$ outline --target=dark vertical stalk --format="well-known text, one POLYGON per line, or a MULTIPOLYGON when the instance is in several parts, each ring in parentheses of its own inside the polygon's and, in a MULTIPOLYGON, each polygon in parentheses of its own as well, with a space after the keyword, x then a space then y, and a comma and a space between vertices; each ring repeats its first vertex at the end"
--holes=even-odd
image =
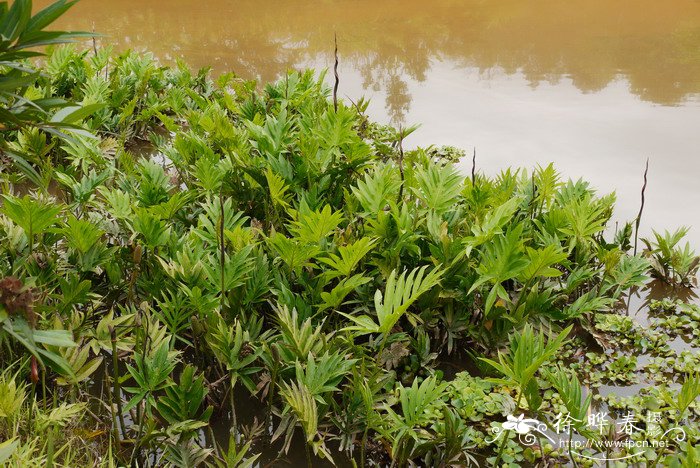
POLYGON ((536 201, 537 197, 537 186, 535 180, 535 173, 533 172, 531 176, 532 195, 532 199, 530 203, 530 206, 532 206, 532 210, 531 217, 533 219, 536 217, 537 213, 537 205, 536 201))
POLYGON ((361 468, 365 468, 366 464, 366 446, 368 438, 368 433, 369 427, 366 422, 365 428, 363 432, 361 443, 360 452, 361 468))
POLYGON ((647 185, 647 179, 649 164, 649 159, 647 158, 645 167, 644 176, 644 181, 641 192, 641 204, 639 212, 637 217, 635 221, 635 234, 634 251, 634 255, 638 254, 637 253, 638 241, 639 228, 644 207, 645 203, 645 192, 647 185))
POLYGON ((476 150, 475 146, 473 150, 472 165, 471 176, 473 186, 475 183, 475 177, 476 157, 476 150))
POLYGON ((573 431, 571 427, 569 429, 568 450, 569 457, 571 461, 574 468, 578 468, 578 464, 575 459, 573 453, 572 449, 573 431))
POLYGON ((267 408, 265 426, 267 438, 265 442, 269 442, 270 431, 269 429, 272 425, 272 406, 274 399, 278 376, 280 357, 276 347, 273 345, 268 348, 275 363, 270 368, 270 388, 268 396, 267 408))
POLYGON ((220 191, 219 197, 220 205, 219 231, 218 234, 219 241, 220 263, 220 286, 221 290, 220 303, 220 308, 223 313, 225 299, 224 295, 225 291, 225 274, 224 270, 225 264, 225 253, 224 230, 224 225, 225 213, 223 196, 220 191))
POLYGON ((334 110, 336 113, 338 108, 337 99, 337 95, 339 84, 339 79, 338 68, 339 62, 338 51, 337 38, 337 34, 334 34, 334 77, 335 79, 333 91, 333 98, 334 110))
POLYGON ((113 375, 113 398, 117 408, 117 416, 115 419, 115 432, 117 436, 117 446, 119 446, 120 440, 119 435, 119 431, 116 427, 117 419, 119 422, 119 427, 123 435, 126 436, 126 428, 123 416, 123 411, 121 395, 120 379, 118 363, 117 342, 117 338, 115 329, 109 326, 109 330, 111 338, 112 355, 113 375))
MULTIPOLYGON (((35 415, 35 411, 34 407, 38 405, 31 404, 29 405, 28 424, 28 428, 32 428, 34 421, 35 415)), ((32 396, 36 395, 36 387, 37 385, 33 378, 32 380, 31 378, 31 394, 32 396)))
MULTIPOLYGON (((136 406, 137 412, 137 416, 136 420, 138 425, 138 431, 130 459, 130 464, 133 465, 138 452, 139 461, 141 458, 140 448, 146 409, 147 399, 151 392, 148 392, 142 401, 136 406)), ((150 316, 146 318, 145 326, 143 329, 142 355, 141 356, 143 367, 144 379, 148 379, 147 367, 145 364, 148 351, 150 336, 150 316)), ((138 317, 143 313, 140 310, 138 317)), ((142 319, 140 321, 142 324, 142 319)))
POLYGON ((399 138, 398 142, 399 150, 399 168, 401 179, 401 185, 399 190, 399 194, 398 201, 400 202, 403 196, 403 191, 405 179, 403 163, 404 161, 404 153, 403 146, 404 132, 403 128, 399 125, 399 138))
MULTIPOLYGON (((306 451, 307 464, 308 468, 312 468, 313 467, 312 462, 310 449, 308 439, 305 442, 305 453, 306 451)), ((304 432, 305 436, 306 436, 305 430, 304 432)))
POLYGON ((47 446, 46 450, 47 454, 45 464, 46 468, 53 468, 54 464, 53 460, 55 453, 54 447, 55 429, 52 427, 50 427, 47 434, 47 446))
MULTIPOLYGON (((46 375, 46 370, 44 366, 42 366, 42 374, 41 379, 43 404, 44 410, 48 410, 47 403, 47 396, 46 375)), ((75 385, 71 386, 71 391, 74 391, 75 387, 75 385)))
POLYGON ((95 33, 95 25, 93 21, 92 28, 92 34, 93 32, 92 38, 92 42, 93 52, 96 57, 98 53, 95 33))
POLYGON ((238 443, 239 442, 238 437, 237 418, 235 404, 235 396, 234 392, 235 386, 235 379, 231 377, 230 386, 230 401, 232 420, 232 427, 234 440, 238 443))
POLYGON ((105 386, 105 382, 107 383, 106 388, 107 398, 110 403, 110 410, 112 430, 112 437, 115 443, 115 446, 118 452, 121 452, 121 437, 119 433, 119 423, 116 409, 115 408, 116 403, 113 394, 112 385, 109 381, 110 378, 108 372, 103 376, 101 388, 100 399, 101 401, 104 395, 103 393, 105 386))

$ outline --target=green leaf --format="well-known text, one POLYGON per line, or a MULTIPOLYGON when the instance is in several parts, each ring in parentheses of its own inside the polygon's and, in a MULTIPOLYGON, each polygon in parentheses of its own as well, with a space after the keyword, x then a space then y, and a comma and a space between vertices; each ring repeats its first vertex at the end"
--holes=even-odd
POLYGON ((316 244, 329 235, 335 230, 343 219, 342 212, 332 212, 331 207, 327 204, 322 211, 318 211, 300 212, 297 220, 292 223, 290 227, 290 232, 302 242, 310 244, 316 244))
POLYGON ((324 263, 334 269, 337 274, 341 276, 349 277, 353 270, 362 259, 374 246, 376 239, 365 237, 353 243, 345 246, 338 247, 338 255, 330 253, 328 258, 319 258, 320 262, 324 263))
POLYGON ((8 92, 16 90, 16 89, 31 85, 38 78, 39 74, 38 72, 27 75, 24 75, 16 73, 12 74, 13 75, 8 74, 4 76, 0 76, 0 92, 8 92))
POLYGON ((316 401, 307 387, 301 383, 292 382, 289 384, 285 382, 282 384, 281 393, 286 403, 294 413, 302 426, 307 443, 312 442, 316 436, 318 424, 318 411, 316 401))
POLYGON ((71 333, 65 330, 35 330, 31 333, 35 342, 44 344, 49 346, 64 347, 73 347, 77 345, 73 340, 71 333))
POLYGON ((425 204, 430 209, 440 214, 448 211, 456 206, 457 198, 462 190, 464 178, 452 165, 441 166, 436 164, 430 164, 416 170, 415 174, 417 186, 412 188, 414 192, 425 204))
POLYGON ((369 213, 377 213, 385 208, 388 203, 395 201, 401 186, 401 181, 391 166, 386 165, 377 167, 372 173, 368 173, 363 180, 358 182, 356 187, 352 187, 352 191, 355 196, 360 202, 365 211, 369 213))
MULTIPOLYGON (((374 301, 379 324, 378 329, 370 331, 375 325, 371 319, 344 315, 357 323, 364 331, 358 329, 363 333, 375 331, 388 334, 401 317, 405 314, 409 307, 423 294, 438 284, 443 273, 439 268, 435 268, 426 275, 427 266, 413 269, 410 273, 404 272, 397 278, 396 270, 391 273, 386 285, 384 295, 380 290, 376 290, 374 301)), ((348 329, 357 329, 353 326, 348 329)))
POLYGON ((5 154, 13 160, 15 164, 26 178, 39 187, 44 187, 44 182, 41 176, 27 160, 23 157, 17 153, 9 150, 5 150, 5 154))
POLYGON ((5 200, 2 210, 8 217, 24 230, 28 237, 42 234, 46 229, 54 224, 57 220, 57 215, 61 211, 61 207, 56 205, 50 204, 26 195, 22 198, 18 198, 10 195, 2 195, 5 200))
POLYGON ((371 278, 358 274, 351 277, 342 279, 330 292, 322 292, 321 296, 323 303, 319 308, 319 312, 329 308, 334 308, 338 307, 349 293, 372 280, 371 278))
POLYGON ((30 0, 15 0, 9 10, 4 14, 1 22, 0 23, 0 34, 3 40, 12 42, 18 38, 24 31, 31 18, 31 10, 32 4, 30 0))
POLYGON ((352 331, 358 332, 359 335, 363 334, 376 333, 380 332, 381 330, 380 326, 372 319, 366 315, 355 316, 341 312, 338 312, 342 315, 355 323, 357 325, 343 328, 343 330, 352 331))
POLYGON ((128 403, 124 406, 123 411, 125 413, 129 411, 135 407, 146 397, 147 393, 147 391, 140 391, 131 398, 128 403))
POLYGON ((45 363, 49 367, 59 374, 67 377, 71 379, 75 379, 75 375, 72 368, 66 359, 55 353, 44 349, 38 348, 37 350, 38 354, 42 357, 41 361, 45 363))
POLYGON ((97 243, 104 233, 102 230, 97 227, 94 223, 84 219, 79 219, 71 215, 62 231, 64 234, 69 245, 80 252, 85 253, 97 243))
POLYGON ((519 274, 518 277, 521 281, 526 282, 538 277, 556 277, 562 275, 561 271, 552 267, 568 258, 559 245, 548 245, 543 249, 538 250, 528 247, 526 248, 528 264, 519 274))
POLYGON ((0 464, 2 464, 9 460, 12 455, 18 446, 20 441, 16 437, 0 443, 0 464))
POLYGON ((70 106, 62 108, 51 117, 50 122, 54 123, 71 124, 82 120, 88 117, 97 111, 105 107, 105 104, 99 103, 95 103, 82 106, 70 106))

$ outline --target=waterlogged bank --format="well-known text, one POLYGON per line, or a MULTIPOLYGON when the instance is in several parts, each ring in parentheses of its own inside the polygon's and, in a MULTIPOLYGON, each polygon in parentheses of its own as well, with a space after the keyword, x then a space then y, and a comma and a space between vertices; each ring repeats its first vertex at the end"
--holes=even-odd
MULTIPOLYGON (((149 55, 63 48, 47 56, 43 74, 27 74, 25 63, 0 95, 7 104, 1 136, 0 283, 0 355, 0 461, 16 466, 251 466, 257 463, 283 465, 436 466, 552 464, 593 465, 623 460, 641 464, 694 465, 698 455, 700 378, 697 374, 700 307, 690 304, 700 259, 682 244, 683 229, 637 241, 632 219, 610 230, 615 197, 596 193, 586 181, 562 178, 551 165, 529 171, 507 167, 495 178, 478 171, 466 176, 455 165, 460 152, 442 147, 407 150, 403 144, 407 131, 376 124, 367 115, 366 102, 332 101, 330 90, 311 72, 289 74, 277 82, 261 85, 226 75, 213 80, 184 66, 163 68, 149 55), (629 316, 628 297, 660 284, 670 288, 648 306, 648 327, 629 316), (148 141, 156 154, 134 150, 148 141)), ((27 19, 13 40, 19 45, 45 22, 27 19)), ((0 51, 10 64, 14 51, 0 51)))

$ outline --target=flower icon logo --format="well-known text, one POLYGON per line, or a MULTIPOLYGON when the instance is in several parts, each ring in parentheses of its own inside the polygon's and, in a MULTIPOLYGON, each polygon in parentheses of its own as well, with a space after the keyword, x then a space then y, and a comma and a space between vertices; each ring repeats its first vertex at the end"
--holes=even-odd
POLYGON ((517 433, 520 440, 527 445, 531 445, 536 441, 536 437, 530 432, 534 431, 539 433, 551 441, 552 439, 544 432, 548 426, 536 419, 525 418, 525 414, 522 414, 517 417, 510 415, 507 416, 507 420, 499 425, 492 426, 492 431, 496 437, 488 443, 491 443, 499 439, 501 435, 509 431, 514 431, 517 433))
POLYGON ((515 430, 519 434, 525 434, 529 433, 533 429, 537 429, 537 425, 539 424, 539 421, 535 419, 525 419, 524 414, 522 414, 516 418, 516 417, 512 415, 508 415, 506 422, 502 423, 502 427, 506 430, 515 430))

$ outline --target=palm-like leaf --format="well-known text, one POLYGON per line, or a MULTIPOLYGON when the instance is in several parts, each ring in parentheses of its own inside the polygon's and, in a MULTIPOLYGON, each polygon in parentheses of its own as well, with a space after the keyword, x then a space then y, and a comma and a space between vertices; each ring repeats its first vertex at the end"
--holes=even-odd
POLYGON ((316 401, 310 390, 304 384, 295 382, 289 383, 284 382, 281 387, 281 394, 288 406, 294 414, 301 425, 303 429, 307 444, 313 442, 317 432, 318 422, 318 411, 316 401))
POLYGON ((387 419, 382 422, 382 426, 378 428, 381 433, 391 441, 392 451, 392 457, 401 461, 410 457, 411 447, 418 445, 421 440, 421 435, 427 427, 434 423, 436 415, 445 404, 443 397, 448 384, 444 382, 441 383, 432 375, 419 383, 418 379, 414 380, 411 387, 399 386, 399 398, 401 410, 401 414, 397 413, 390 407, 386 406, 387 419))
POLYGON ((375 239, 364 237, 351 244, 338 247, 338 255, 334 254, 329 254, 328 258, 320 258, 319 261, 331 267, 335 271, 329 276, 340 276, 349 277, 357 265, 374 246, 375 239))
POLYGON ((429 209, 441 214, 449 210, 454 207, 462 189, 464 178, 452 165, 446 165, 442 166, 435 164, 430 164, 416 170, 415 175, 417 186, 412 188, 414 192, 425 204, 429 209))
POLYGON ((502 283, 516 277, 530 265, 523 252, 523 224, 518 224, 504 235, 499 235, 491 242, 484 246, 481 257, 481 262, 477 270, 479 277, 468 291, 471 293, 483 284, 488 282, 493 285, 486 299, 484 312, 487 316, 497 298, 510 302, 510 298, 502 283))
POLYGON ((689 406, 700 397, 700 374, 696 373, 687 375, 678 393, 675 397, 670 397, 666 398, 666 402, 673 408, 677 410, 679 419, 683 418, 689 406))
POLYGON ((317 358, 310 353, 309 354, 304 368, 298 360, 296 366, 296 375, 297 381, 304 384, 320 403, 324 402, 322 395, 337 390, 337 386, 345 375, 348 373, 356 361, 355 359, 347 359, 347 357, 337 352, 330 354, 327 352, 317 358))
POLYGON ((356 187, 352 187, 352 192, 359 201, 366 212, 375 214, 384 209, 387 204, 396 200, 401 182, 392 167, 387 165, 376 169, 373 173, 368 173, 363 180, 358 182, 356 187))
POLYGON ((379 289, 375 294, 374 300, 378 323, 366 315, 362 315, 358 317, 346 314, 342 314, 356 324, 346 328, 362 334, 371 333, 377 333, 388 334, 401 317, 405 314, 410 306, 423 294, 439 283, 443 272, 440 268, 435 268, 425 275, 428 266, 413 269, 410 273, 404 272, 397 277, 396 270, 392 271, 386 284, 384 295, 379 289))
POLYGON ((231 381, 233 386, 239 379, 252 392, 256 389, 251 376, 260 371, 260 367, 253 365, 262 353, 262 349, 253 345, 248 332, 243 330, 241 323, 237 320, 233 327, 228 327, 221 318, 217 316, 213 329, 210 333, 208 343, 218 361, 222 363, 231 374, 231 381))
POLYGON ((584 398, 581 384, 576 374, 571 375, 562 368, 558 367, 552 372, 549 371, 545 372, 546 377, 557 391, 571 417, 573 418, 572 424, 579 430, 584 429, 587 425, 587 416, 593 395, 591 392, 584 398))
POLYGON ((293 235, 303 243, 316 244, 326 237, 335 230, 343 219, 342 213, 338 212, 332 212, 331 207, 327 205, 320 211, 299 212, 298 219, 291 224, 290 231, 293 235))
POLYGON ((165 390, 165 394, 158 399, 156 407, 160 415, 171 424, 197 419, 207 421, 212 411, 211 407, 204 411, 202 415, 198 415, 199 410, 209 390, 205 387, 203 375, 195 376, 195 368, 188 364, 183 370, 180 376, 179 385, 168 386, 165 390))
POLYGON ((544 333, 536 333, 528 323, 521 331, 511 334, 510 341, 510 348, 508 353, 498 353, 498 362, 490 359, 480 358, 487 363, 508 378, 502 382, 511 385, 515 384, 523 389, 527 387, 538 369, 546 362, 552 359, 564 342, 573 327, 572 324, 555 337, 546 341, 544 333))
POLYGON ((27 195, 21 198, 16 197, 9 195, 3 195, 4 200, 2 211, 13 221, 22 228, 31 242, 33 242, 33 236, 42 234, 51 226, 57 222, 57 215, 61 212, 61 207, 47 202, 41 201, 27 195))

